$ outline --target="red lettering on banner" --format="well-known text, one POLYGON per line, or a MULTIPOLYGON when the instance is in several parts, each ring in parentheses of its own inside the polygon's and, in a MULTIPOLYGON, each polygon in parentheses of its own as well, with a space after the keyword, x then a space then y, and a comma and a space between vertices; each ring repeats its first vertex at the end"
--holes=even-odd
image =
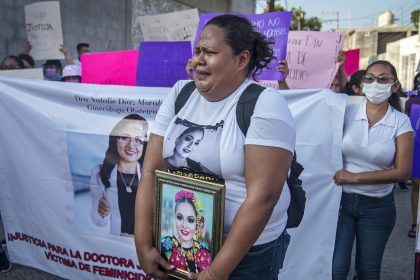
POLYGON ((50 252, 44 252, 47 259, 61 264, 68 267, 75 268, 77 269, 77 267, 76 263, 72 260, 67 259, 63 257, 56 255, 50 252))
POLYGON ((121 266, 127 268, 135 268, 133 261, 130 259, 121 258, 113 256, 100 254, 96 253, 86 252, 84 252, 84 260, 87 261, 98 262, 104 264, 111 264, 115 266, 121 266))
POLYGON ((11 234, 9 233, 7 234, 8 238, 8 241, 12 242, 16 240, 24 241, 39 247, 44 247, 42 248, 48 249, 46 244, 45 241, 42 240, 38 238, 30 236, 26 234, 18 232, 13 233, 15 234, 11 234))
POLYGON ((70 255, 72 258, 76 258, 80 260, 82 259, 81 256, 80 252, 77 250, 75 251, 77 252, 73 252, 70 248, 70 255))
POLYGON ((138 272, 126 271, 123 270, 106 267, 97 266, 93 266, 93 274, 97 274, 103 276, 119 279, 138 280, 151 280, 156 279, 143 273, 138 272))
POLYGON ((64 247, 61 247, 57 245, 50 243, 48 243, 48 249, 54 252, 55 253, 57 253, 62 255, 69 256, 68 252, 67 251, 64 247))

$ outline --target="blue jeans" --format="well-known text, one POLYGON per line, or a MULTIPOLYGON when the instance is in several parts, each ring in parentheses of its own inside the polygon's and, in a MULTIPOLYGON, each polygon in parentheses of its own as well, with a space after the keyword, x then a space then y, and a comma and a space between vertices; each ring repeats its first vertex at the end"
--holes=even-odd
POLYGON ((332 268, 333 280, 345 280, 349 271, 351 260, 351 255, 354 239, 356 236, 356 269, 359 280, 371 280, 380 279, 380 271, 382 258, 385 247, 389 237, 394 227, 396 218, 396 211, 393 192, 381 198, 370 197, 358 194, 351 194, 342 192, 334 252, 332 268))
POLYGON ((279 270, 283 267, 286 251, 290 241, 290 236, 285 229, 278 239, 271 242, 251 247, 249 250, 231 274, 229 278, 231 280, 241 280, 245 279, 249 280, 258 279, 271 280, 278 279, 279 270))

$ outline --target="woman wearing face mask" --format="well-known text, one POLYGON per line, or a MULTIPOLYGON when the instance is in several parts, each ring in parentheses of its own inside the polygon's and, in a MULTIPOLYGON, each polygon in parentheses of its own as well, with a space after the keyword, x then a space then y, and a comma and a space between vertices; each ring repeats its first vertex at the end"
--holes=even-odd
POLYGON ((343 187, 333 260, 333 279, 346 279, 350 267, 351 255, 354 240, 356 236, 356 268, 358 279, 380 279, 380 269, 384 249, 395 223, 396 215, 393 188, 394 183, 404 181, 410 178, 413 152, 414 134, 408 116, 402 113, 398 94, 400 87, 395 67, 387 61, 376 61, 367 68, 363 80, 363 91, 367 99, 360 104, 351 104, 346 108, 342 146, 343 150, 343 169, 336 172, 334 179, 336 184, 343 187))
POLYGON ((61 64, 60 60, 47 60, 45 64, 43 66, 44 79, 46 80, 53 81, 61 81, 62 64, 61 64))

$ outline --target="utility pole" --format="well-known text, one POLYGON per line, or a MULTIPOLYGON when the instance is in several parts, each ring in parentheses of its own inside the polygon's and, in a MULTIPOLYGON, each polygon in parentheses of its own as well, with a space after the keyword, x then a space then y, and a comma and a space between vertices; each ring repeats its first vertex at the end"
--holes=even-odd
POLYGON ((270 0, 265 3, 267 3, 268 11, 269 12, 273 12, 274 10, 275 4, 275 0, 270 0))
POLYGON ((336 15, 336 32, 338 32, 339 28, 339 13, 337 10, 336 15))
POLYGON ((339 12, 337 11, 335 12, 323 12, 322 11, 321 16, 325 15, 329 15, 331 14, 336 16, 335 19, 325 19, 325 21, 322 17, 322 22, 334 22, 335 20, 336 24, 336 31, 335 29, 336 33, 339 29, 339 12))

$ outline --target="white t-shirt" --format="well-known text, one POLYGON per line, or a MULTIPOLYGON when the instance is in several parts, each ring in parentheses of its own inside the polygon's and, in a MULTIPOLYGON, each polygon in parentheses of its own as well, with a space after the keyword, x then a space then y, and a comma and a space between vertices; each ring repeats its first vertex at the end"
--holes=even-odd
MULTIPOLYGON (((345 115, 344 130, 342 147, 343 153, 344 169, 356 173, 391 169, 394 168, 394 159, 396 151, 396 138, 400 135, 407 132, 413 131, 408 116, 396 110, 389 104, 387 112, 381 120, 369 129, 369 125, 366 110, 366 99, 363 103, 347 105, 345 115)), ((356 193, 373 197, 383 197, 390 193, 393 188, 393 183, 387 184, 369 184, 343 185, 343 191, 347 193, 356 193)))
MULTIPOLYGON (((225 238, 228 233, 236 213, 246 197, 246 192, 244 170, 244 144, 253 144, 283 148, 293 152, 295 144, 296 135, 294 121, 284 97, 275 89, 265 89, 258 98, 247 134, 246 139, 239 127, 236 118, 236 104, 241 94, 247 86, 253 82, 247 79, 231 95, 220 101, 216 102, 207 101, 196 89, 176 117, 175 114, 175 101, 182 88, 188 81, 180 81, 176 83, 161 105, 151 132, 164 137, 163 156, 167 163, 169 158, 176 153, 187 155, 189 162, 187 167, 193 171, 209 173, 221 177, 225 180, 226 192, 224 226, 225 238), (199 126, 202 132, 192 131, 199 126), (185 129, 189 129, 189 135, 185 134, 185 129)), ((286 182, 281 196, 267 225, 255 245, 267 243, 278 238, 283 231, 287 221, 287 211, 290 201, 290 193, 286 182)), ((176 168, 182 166, 171 166, 176 168)))

